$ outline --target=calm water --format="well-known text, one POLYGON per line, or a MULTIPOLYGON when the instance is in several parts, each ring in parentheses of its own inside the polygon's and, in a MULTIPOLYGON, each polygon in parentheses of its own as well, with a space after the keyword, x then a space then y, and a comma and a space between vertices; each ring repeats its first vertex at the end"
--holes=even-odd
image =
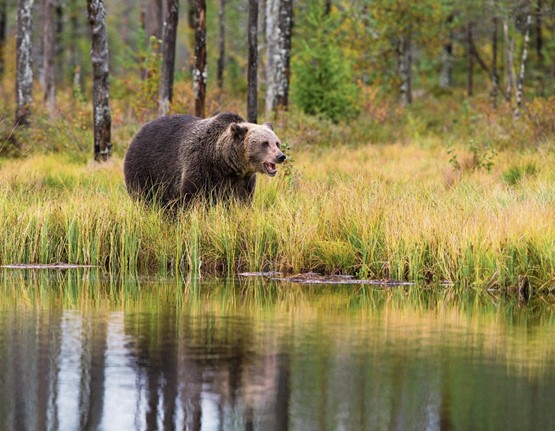
POLYGON ((267 283, 260 280, 193 282, 179 280, 99 281, 95 274, 69 271, 64 273, 18 273, 3 271, 0 276, 0 429, 105 430, 183 429, 198 430, 555 430, 555 322, 553 308, 545 300, 524 307, 517 302, 480 293, 458 293, 451 289, 433 293, 420 288, 386 289, 356 286, 301 286, 267 283))

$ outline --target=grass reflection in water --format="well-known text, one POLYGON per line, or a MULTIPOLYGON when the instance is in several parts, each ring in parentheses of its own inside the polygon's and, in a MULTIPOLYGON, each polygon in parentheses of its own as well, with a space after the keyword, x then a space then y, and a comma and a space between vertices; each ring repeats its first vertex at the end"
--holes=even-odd
POLYGON ((550 402, 555 394, 555 353, 553 308, 546 298, 523 306, 518 301, 467 289, 380 288, 365 286, 304 286, 267 282, 259 279, 206 281, 173 279, 106 279, 94 270, 58 272, 3 272, 0 287, 0 351, 4 359, 0 367, 0 428, 11 427, 69 429, 244 429, 502 429, 550 429, 555 424, 550 402))

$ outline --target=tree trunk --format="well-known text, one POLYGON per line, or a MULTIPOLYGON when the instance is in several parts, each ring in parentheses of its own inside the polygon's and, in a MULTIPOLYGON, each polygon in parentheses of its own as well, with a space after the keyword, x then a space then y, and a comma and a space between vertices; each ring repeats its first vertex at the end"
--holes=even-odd
POLYGON ((514 71, 514 39, 510 38, 509 31, 509 27, 506 18, 503 23, 503 27, 505 52, 505 58, 506 62, 505 67, 506 74, 507 88, 506 93, 508 102, 511 102, 514 93, 515 83, 516 79, 514 71))
POLYGON ((81 82, 79 53, 77 45, 80 35, 80 30, 81 26, 80 19, 79 6, 80 0, 71 0, 69 14, 70 27, 69 54, 69 61, 71 69, 72 78, 73 96, 78 99, 82 98, 82 93, 81 82))
POLYGON ((54 13, 54 0, 43 0, 42 4, 43 6, 43 62, 44 84, 44 101, 50 114, 53 115, 55 107, 55 48, 54 13))
POLYGON ((472 54, 473 38, 473 32, 472 23, 470 20, 467 24, 466 32, 467 44, 467 96, 469 97, 473 96, 473 82, 474 62, 474 58, 472 54))
POLYGON ((276 104, 275 99, 276 99, 277 87, 276 65, 279 54, 278 53, 278 42, 277 38, 278 26, 278 18, 280 0, 266 0, 266 37, 266 95, 266 116, 269 117, 274 110, 276 104))
POLYGON ((531 19, 531 15, 528 15, 527 18, 523 49, 520 69, 517 87, 516 100, 516 107, 514 113, 514 117, 516 121, 520 116, 520 111, 522 103, 523 89, 524 76, 525 70, 525 64, 527 57, 527 53, 529 40, 529 36, 532 18, 531 19))
POLYGON ((398 43, 398 72, 401 83, 400 88, 400 100, 402 105, 407 105, 412 103, 412 80, 411 71, 412 67, 411 38, 411 34, 410 32, 403 36, 402 36, 398 43))
POLYGON ((33 14, 37 23, 32 26, 32 31, 31 38, 33 46, 32 47, 32 66, 34 70, 34 77, 39 83, 42 89, 45 89, 44 70, 43 66, 44 60, 43 61, 44 49, 44 43, 42 31, 44 20, 44 13, 43 0, 34 0, 33 14))
MULTIPOLYGON (((498 20, 494 10, 494 15, 492 19, 492 70, 491 68, 492 86, 491 95, 493 109, 497 107, 497 96, 499 81, 497 66, 498 40, 498 20)), ((494 7, 496 2, 495 0, 494 0, 494 7)))
POLYGON ((54 44, 55 66, 55 76, 56 82, 60 83, 63 82, 64 74, 64 63, 63 58, 65 50, 64 43, 64 11, 65 5, 64 0, 55 0, 54 4, 55 26, 54 44))
POLYGON ((333 0, 325 0, 324 9, 324 15, 327 16, 331 13, 332 1, 333 0))
POLYGON ((5 64, 4 53, 4 48, 6 43, 7 27, 7 0, 0 0, 0 79, 4 73, 5 64))
POLYGON ((540 68, 543 64, 543 45, 542 22, 542 12, 543 4, 542 0, 537 0, 536 9, 536 49, 538 61, 540 68))
POLYGON ((179 0, 167 0, 167 14, 165 22, 162 49, 163 60, 162 67, 162 76, 160 102, 160 115, 166 115, 173 97, 173 90, 175 63, 176 41, 178 23, 179 7, 179 0))
POLYGON ((536 48, 538 68, 539 73, 537 78, 538 84, 538 95, 544 96, 545 92, 544 83, 544 64, 543 45, 542 22, 542 14, 543 4, 542 0, 537 0, 535 18, 536 16, 536 48))
POLYGON ((223 88, 223 81, 225 62, 225 0, 220 0, 219 13, 219 37, 218 44, 219 48, 217 66, 217 85, 220 90, 224 89, 223 88))
MULTIPOLYGON (((266 50, 266 0, 259 0, 258 15, 258 36, 259 34, 258 42, 259 66, 262 62, 263 54, 266 50)), ((257 78, 259 88, 266 88, 266 71, 265 67, 258 67, 258 76, 257 78)))
POLYGON ((94 132, 94 159, 97 161, 105 161, 110 157, 112 152, 111 133, 111 115, 109 101, 109 62, 106 17, 106 12, 104 0, 87 0, 88 18, 92 32, 91 55, 91 59, 93 71, 93 98, 94 132))
POLYGON ((194 48, 195 58, 195 63, 193 73, 195 104, 195 115, 204 119, 205 115, 206 81, 207 81, 206 62, 206 4, 205 0, 196 0, 195 29, 195 44, 194 48))
POLYGON ((451 29, 451 26, 454 19, 454 15, 449 15, 447 19, 447 24, 449 28, 447 39, 443 45, 441 57, 442 68, 440 74, 440 87, 446 89, 452 88, 453 53, 453 33, 451 29))
POLYGON ((146 16, 145 27, 147 39, 147 44, 151 36, 155 36, 158 40, 162 39, 163 15, 163 9, 162 0, 147 0, 146 11, 146 16))
POLYGON ((257 72, 258 50, 257 35, 258 37, 258 0, 249 0, 248 31, 248 83, 247 106, 247 121, 253 123, 257 123, 257 72))
POLYGON ((279 47, 281 55, 281 60, 279 64, 280 73, 279 74, 277 98, 277 106, 281 109, 287 110, 288 106, 288 100, 290 77, 291 38, 292 34, 293 14, 293 0, 281 0, 279 30, 279 47))
POLYGON ((29 126, 29 118, 31 111, 33 74, 31 65, 32 59, 31 33, 32 25, 32 14, 33 0, 18 0, 17 21, 16 76, 16 99, 17 105, 16 112, 15 125, 29 126))
POLYGON ((293 20, 293 0, 267 0, 266 7, 266 37, 267 53, 266 76, 267 93, 266 96, 266 113, 268 117, 271 112, 280 109, 287 109, 288 105, 289 80, 290 74, 291 36, 293 20))
POLYGON ((197 0, 187 0, 188 5, 187 10, 187 15, 189 27, 191 30, 195 30, 196 26, 196 12, 197 8, 196 4, 197 0))

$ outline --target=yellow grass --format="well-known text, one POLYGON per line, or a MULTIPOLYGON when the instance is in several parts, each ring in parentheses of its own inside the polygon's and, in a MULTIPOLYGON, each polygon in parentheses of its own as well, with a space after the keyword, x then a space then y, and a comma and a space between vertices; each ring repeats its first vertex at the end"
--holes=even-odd
POLYGON ((515 286, 519 275, 526 275, 536 288, 551 289, 555 276, 555 193, 554 154, 548 149, 523 153, 508 149, 499 153, 490 172, 483 169, 454 171, 442 143, 432 140, 424 140, 412 145, 366 145, 311 149, 307 147, 294 154, 295 166, 293 175, 260 179, 252 206, 197 207, 179 214, 176 221, 156 208, 146 208, 129 198, 123 184, 122 161, 119 157, 104 165, 78 161, 66 154, 33 155, 28 158, 2 161, 0 175, 0 264, 65 262, 96 265, 104 269, 121 273, 193 273, 198 275, 231 274, 241 271, 275 270, 293 272, 313 270, 328 273, 344 273, 366 278, 389 278, 414 281, 448 281, 492 287, 515 286), (508 167, 535 164, 535 172, 509 186, 503 176, 508 167))

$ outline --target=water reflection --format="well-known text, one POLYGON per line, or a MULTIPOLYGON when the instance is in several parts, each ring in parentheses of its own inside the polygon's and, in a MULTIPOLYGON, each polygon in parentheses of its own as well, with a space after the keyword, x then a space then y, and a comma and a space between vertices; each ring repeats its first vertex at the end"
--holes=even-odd
POLYGON ((525 308, 514 301, 450 290, 434 294, 417 289, 387 290, 349 286, 345 288, 280 286, 252 281, 184 284, 179 281, 99 282, 97 275, 68 272, 62 275, 26 275, 20 278, 3 278, 0 287, 0 429, 104 430, 159 429, 214 430, 345 430, 555 429, 555 414, 550 407, 555 393, 555 325, 552 308, 544 303, 525 308))

